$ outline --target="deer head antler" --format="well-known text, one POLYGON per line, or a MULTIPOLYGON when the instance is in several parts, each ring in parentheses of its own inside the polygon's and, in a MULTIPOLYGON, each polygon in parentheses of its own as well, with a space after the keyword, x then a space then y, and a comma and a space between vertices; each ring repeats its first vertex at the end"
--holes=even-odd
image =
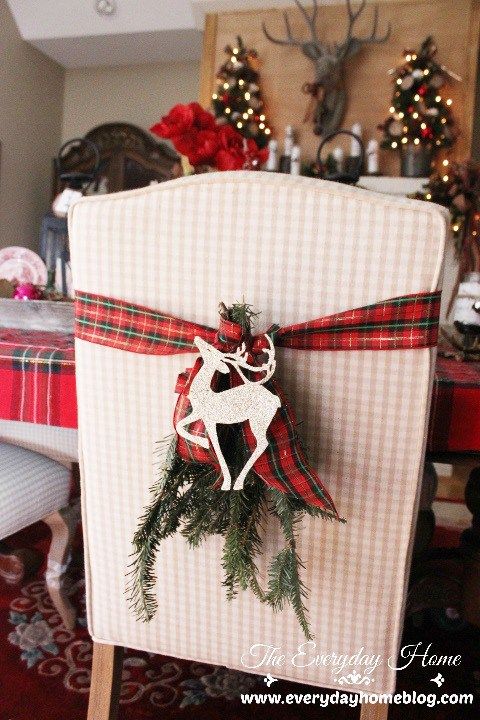
POLYGON ((266 376, 260 381, 263 385, 274 373, 276 364, 275 357, 275 351, 273 343, 269 335, 265 334, 269 347, 262 350, 267 356, 266 362, 259 366, 250 365, 247 360, 248 351, 246 349, 245 343, 242 343, 241 347, 237 349, 235 353, 225 353, 222 358, 225 362, 232 364, 238 371, 241 377, 247 382, 250 382, 241 371, 242 368, 254 373, 260 373, 265 372, 266 376))
POLYGON ((359 17, 363 12, 366 6, 366 0, 361 0, 358 10, 354 11, 351 4, 351 0, 346 0, 348 16, 349 19, 346 39, 340 44, 335 43, 336 52, 339 56, 344 58, 352 56, 357 53, 362 46, 372 43, 379 44, 386 42, 390 36, 392 24, 388 23, 386 32, 383 36, 377 37, 378 21, 378 6, 374 6, 374 15, 372 32, 364 38, 354 37, 353 32, 355 24, 359 17))
POLYGON ((378 7, 374 6, 374 14, 373 29, 369 36, 363 38, 353 37, 353 30, 356 22, 366 7, 366 0, 361 0, 358 10, 353 10, 351 0, 346 0, 348 16, 348 26, 346 38, 342 43, 334 43, 333 48, 318 38, 316 27, 318 8, 317 0, 313 0, 313 9, 311 15, 299 0, 294 0, 305 20, 311 35, 311 41, 306 41, 293 37, 288 12, 283 12, 286 34, 286 39, 274 38, 268 31, 264 22, 262 24, 263 32, 270 41, 278 45, 300 47, 306 56, 313 60, 320 57, 329 52, 335 55, 340 59, 354 55, 362 46, 370 43, 381 44, 389 38, 391 31, 391 26, 389 22, 386 33, 382 36, 377 37, 378 21, 378 7))
POLYGON ((295 38, 292 33, 289 17, 287 11, 283 12, 284 21, 286 32, 286 39, 274 38, 268 31, 264 21, 262 24, 263 31, 266 37, 272 42, 279 45, 300 47, 305 54, 312 59, 317 58, 327 50, 329 47, 318 38, 316 30, 316 22, 318 10, 317 0, 313 0, 313 8, 311 16, 299 0, 294 0, 297 6, 302 14, 311 33, 311 40, 307 41, 295 38))

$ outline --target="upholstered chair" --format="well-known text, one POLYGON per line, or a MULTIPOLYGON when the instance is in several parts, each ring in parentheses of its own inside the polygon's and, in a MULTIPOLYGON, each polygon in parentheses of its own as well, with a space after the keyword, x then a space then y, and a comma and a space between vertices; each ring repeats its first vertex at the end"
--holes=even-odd
MULTIPOLYGON (((82 199, 70 211, 69 224, 75 291, 126 301, 209 326, 218 327, 218 304, 245 300, 260 312, 258 333, 276 322, 281 326, 319 318, 403 296, 434 293, 440 287, 447 217, 437 206, 316 180, 263 173, 237 172, 188 177, 136 191, 82 199)), ((303 579, 310 592, 308 604, 317 653, 353 654, 362 648, 381 657, 370 692, 393 692, 396 679, 394 665, 399 649, 423 463, 435 348, 401 347, 397 349, 277 350, 277 375, 301 422, 300 431, 309 456, 347 524, 304 518, 299 531, 299 553, 305 564, 303 579)), ((157 564, 158 614, 150 623, 139 622, 130 609, 125 591, 134 533, 155 479, 155 443, 171 433, 177 376, 198 357, 192 354, 161 356, 126 351, 120 339, 115 348, 80 339, 75 343, 80 439, 80 459, 89 628, 95 643, 89 719, 115 718, 123 646, 245 670, 250 647, 259 643, 278 646, 288 657, 306 641, 290 608, 277 614, 247 591, 228 602, 222 585, 221 538, 214 538, 192 551, 179 533, 161 545, 157 564)), ((295 666, 288 662, 280 668, 257 667, 254 672, 323 687, 359 692, 365 685, 343 685, 328 665, 295 666)), ((272 554, 280 540, 275 523, 266 523, 266 552, 272 554)), ((386 717, 387 706, 363 705, 361 718, 386 717)), ((259 572, 265 581, 267 558, 258 557, 259 572)))
POLYGON ((76 612, 62 583, 69 560, 71 541, 80 517, 80 509, 78 499, 70 502, 71 490, 71 472, 65 466, 39 453, 8 443, 0 442, 0 541, 38 521, 44 521, 50 528, 52 536, 47 562, 45 580, 53 603, 61 617, 66 629, 72 629, 75 624, 76 612))

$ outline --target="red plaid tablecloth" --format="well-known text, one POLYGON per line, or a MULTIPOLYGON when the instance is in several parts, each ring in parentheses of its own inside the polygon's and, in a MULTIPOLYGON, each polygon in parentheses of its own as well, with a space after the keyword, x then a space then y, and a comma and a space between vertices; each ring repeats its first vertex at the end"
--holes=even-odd
MULTIPOLYGON (((72 428, 77 428, 77 415, 75 382, 74 337, 63 333, 18 330, 0 328, 0 419, 13 420, 72 428)), ((480 451, 480 362, 459 362, 454 359, 438 357, 433 390, 432 408, 427 449, 434 452, 459 452, 480 451)))
POLYGON ((480 362, 461 362, 454 359, 438 356, 436 366, 433 391, 430 425, 427 449, 433 452, 480 452, 480 362))
POLYGON ((75 383, 74 336, 63 333, 0 328, 0 418, 4 419, 72 428, 77 428, 77 413, 75 383))

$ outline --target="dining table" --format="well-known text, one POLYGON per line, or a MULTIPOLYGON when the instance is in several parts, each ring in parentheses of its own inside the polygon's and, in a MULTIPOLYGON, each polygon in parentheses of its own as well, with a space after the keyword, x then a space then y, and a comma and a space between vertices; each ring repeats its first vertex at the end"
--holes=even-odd
MULTIPOLYGON (((58 431, 68 429, 70 438, 76 438, 77 418, 77 407, 75 387, 75 354, 73 333, 61 331, 50 331, 0 327, 0 437, 8 433, 8 423, 14 423, 15 435, 19 435, 19 424, 25 425, 25 443, 32 442, 35 435, 46 443, 49 427, 53 432, 53 436, 59 438, 58 431)), ((445 357, 445 353, 438 353, 433 382, 431 410, 426 449, 429 456, 480 454, 480 362, 460 362, 454 357, 445 357)), ((72 449, 70 444, 64 443, 67 455, 72 449)), ((61 449, 61 442, 57 440, 57 449, 61 449)))
POLYGON ((41 453, 68 466, 78 461, 77 405, 76 400, 74 338, 72 332, 36 330, 22 328, 0 327, 0 440, 10 442, 41 453))
MULTIPOLYGON (((34 330, 28 328, 0 327, 0 440, 11 442, 42 453, 65 464, 78 462, 77 439, 77 405, 75 387, 75 350, 73 333, 64 331, 34 330)), ((480 362, 460 362, 455 354, 446 352, 444 345, 437 355, 432 391, 431 411, 426 446, 426 460, 453 463, 460 459, 479 457, 478 467, 473 469, 466 486, 466 503, 473 516, 472 525, 464 534, 465 541, 470 544, 477 561, 480 562, 480 362)), ((474 608, 480 626, 480 602, 474 608)))

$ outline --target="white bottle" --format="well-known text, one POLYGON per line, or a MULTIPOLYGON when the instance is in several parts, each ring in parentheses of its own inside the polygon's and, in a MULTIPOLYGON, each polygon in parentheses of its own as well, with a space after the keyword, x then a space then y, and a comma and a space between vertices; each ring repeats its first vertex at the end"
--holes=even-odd
POLYGON ((332 154, 336 164, 336 168, 338 173, 340 173, 343 171, 344 159, 344 154, 343 150, 340 146, 336 146, 338 147, 335 147, 332 154))
MULTIPOLYGON (((351 139, 351 144, 350 157, 359 157, 361 154, 361 150, 358 141, 353 136, 351 139)), ((362 127, 360 123, 354 123, 351 129, 352 133, 362 139, 362 127)))
POLYGON ((379 170, 378 154, 379 152, 379 144, 376 139, 372 139, 368 142, 366 151, 367 161, 367 174, 372 175, 378 174, 379 170))
POLYGON ((285 129, 284 151, 280 159, 280 163, 279 170, 281 173, 290 174, 292 149, 294 145, 293 130, 292 126, 288 125, 285 129))
POLYGON ((293 145, 291 152, 291 159, 290 174, 294 176, 298 176, 301 174, 300 145, 293 145))
POLYGON ((285 129, 284 156, 291 156, 293 147, 294 146, 293 129, 291 125, 287 125, 285 129))
POLYGON ((276 172, 277 168, 277 159, 278 143, 276 139, 271 139, 268 144, 269 155, 265 166, 265 170, 269 172, 276 172))

